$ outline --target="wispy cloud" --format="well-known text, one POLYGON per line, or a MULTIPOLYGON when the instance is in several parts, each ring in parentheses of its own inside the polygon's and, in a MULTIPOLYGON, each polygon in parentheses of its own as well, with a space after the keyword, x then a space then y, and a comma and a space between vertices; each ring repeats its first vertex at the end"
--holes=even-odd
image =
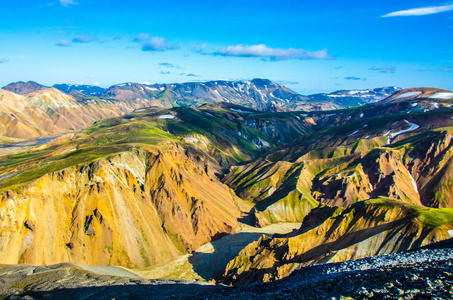
POLYGON ((349 77, 344 77, 345 80, 359 81, 360 80, 366 81, 366 78, 357 77, 353 76, 347 76, 349 77))
POLYGON ((8 60, 9 59, 1 58, 0 59, 0 64, 6 63, 8 60))
POLYGON ((453 10, 453 3, 452 5, 434 6, 427 7, 421 8, 415 8, 406 10, 402 10, 394 12, 392 12, 382 16, 383 17, 389 17, 410 16, 418 16, 434 14, 453 10))
POLYGON ((453 72, 453 66, 448 66, 450 67, 446 67, 443 71, 448 72, 453 72))
POLYGON ((78 5, 78 3, 77 3, 72 0, 59 0, 60 4, 65 7, 69 7, 69 5, 78 5))
POLYGON ((247 57, 252 57, 267 58, 273 60, 302 59, 300 60, 319 59, 332 59, 333 57, 327 54, 327 49, 316 51, 309 51, 302 49, 288 48, 290 49, 270 48, 263 44, 255 45, 244 45, 240 44, 235 46, 231 46, 223 47, 213 54, 216 55, 224 56, 247 57))
POLYGON ((394 66, 388 66, 378 67, 375 66, 368 68, 368 70, 375 71, 377 71, 381 73, 395 73, 396 71, 396 67, 394 66))
POLYGON ((185 75, 188 77, 199 77, 201 76, 191 73, 185 75))
POLYGON ((141 42, 149 38, 150 37, 149 34, 143 33, 138 34, 132 41, 135 42, 141 42))
POLYGON ((177 65, 174 65, 170 63, 166 62, 162 62, 164 63, 160 63, 159 66, 159 67, 164 68, 169 68, 180 69, 182 68, 177 65))
POLYGON ((90 43, 95 41, 96 39, 94 37, 82 35, 79 35, 72 39, 72 42, 77 43, 90 43))
POLYGON ((289 81, 281 80, 283 81, 276 81, 276 83, 283 85, 296 85, 300 83, 301 82, 289 81))
POLYGON ((172 73, 169 71, 160 71, 160 74, 164 75, 168 75, 172 73))
POLYGON ((162 37, 152 37, 146 42, 142 45, 142 51, 159 51, 174 50, 179 48, 180 47, 176 44, 172 45, 168 45, 166 39, 162 37))
POLYGON ((55 46, 62 47, 71 47, 72 45, 73 44, 69 41, 65 40, 63 40, 59 41, 56 45, 55 43, 55 46))
POLYGON ((207 46, 207 44, 205 43, 200 43, 202 44, 198 44, 194 46, 193 50, 198 53, 204 52, 207 46))

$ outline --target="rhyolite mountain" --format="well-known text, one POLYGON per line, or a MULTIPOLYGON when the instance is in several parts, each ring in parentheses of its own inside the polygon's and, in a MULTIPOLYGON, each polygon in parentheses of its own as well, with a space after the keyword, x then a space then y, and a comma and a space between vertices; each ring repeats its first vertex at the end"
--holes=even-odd
POLYGON ((197 107, 206 103, 227 102, 265 111, 318 110, 325 110, 346 107, 352 103, 361 104, 383 98, 398 88, 384 88, 371 91, 347 91, 335 92, 335 97, 302 96, 283 86, 264 79, 254 79, 250 81, 215 81, 203 83, 163 84, 148 85, 135 83, 129 83, 116 85, 106 90, 96 86, 58 84, 51 88, 46 87, 35 82, 19 82, 10 84, 0 91, 1 100, 0 105, 0 141, 6 143, 82 129, 105 117, 119 116, 141 107, 157 106, 162 108, 179 107, 197 107))
POLYGON ((177 107, 166 109, 157 107, 139 108, 125 115, 101 120, 63 142, 55 142, 21 153, 0 157, 0 262, 42 265, 64 262, 94 265, 118 265, 133 268, 163 267, 167 263, 180 266, 179 276, 193 271, 201 278, 235 285, 280 279, 305 266, 322 262, 332 262, 398 252, 415 248, 448 238, 453 229, 452 148, 453 109, 450 104, 453 93, 435 89, 418 88, 406 90, 379 102, 342 110, 302 112, 264 112, 226 102, 201 105, 197 108, 177 107), (215 247, 229 247, 221 241, 234 236, 251 243, 222 255, 230 262, 211 266, 215 272, 203 272, 203 255, 193 255, 206 243, 216 241, 215 247), (243 231, 245 224, 258 227, 289 222, 299 223, 298 230, 260 237, 243 231))
POLYGON ((130 101, 108 100, 96 99, 83 101, 79 101, 73 97, 54 88, 45 88, 34 92, 23 95, 17 94, 6 90, 0 89, 0 142, 6 143, 14 141, 34 138, 48 135, 64 133, 70 131, 78 131, 91 125, 96 121, 108 117, 118 116, 149 104, 144 101, 130 101))
MULTIPOLYGON (((20 153, 0 156, 0 263, 44 265, 66 262, 99 266, 116 265, 132 268, 145 275, 157 270, 165 277, 198 279, 234 285, 279 280, 306 266, 328 262, 336 262, 410 250, 449 238, 453 231, 453 130, 453 92, 431 88, 414 88, 399 91, 383 100, 361 106, 327 111, 268 112, 228 102, 166 108, 151 105, 147 100, 101 100, 107 103, 148 103, 116 117, 101 119, 63 141, 55 141, 20 153), (292 229, 285 232, 272 230, 290 223, 292 229), (206 261, 214 262, 207 271, 206 261)), ((70 108, 76 104, 97 107, 97 103, 80 100, 53 89, 39 91, 49 96, 31 97, 2 91, 12 104, 33 100, 37 107, 48 105, 43 99, 56 99, 62 95, 70 108)), ((253 87, 272 90, 267 83, 253 87)))

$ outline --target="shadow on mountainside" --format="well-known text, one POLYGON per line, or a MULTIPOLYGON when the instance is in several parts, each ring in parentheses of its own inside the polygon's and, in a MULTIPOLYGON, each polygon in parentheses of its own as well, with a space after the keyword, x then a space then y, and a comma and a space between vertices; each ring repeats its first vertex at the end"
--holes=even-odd
MULTIPOLYGON (((283 275, 278 273, 278 268, 284 265, 296 264, 300 264, 300 267, 310 265, 314 263, 327 263, 335 256, 337 252, 350 247, 379 234, 387 231, 387 236, 380 247, 369 252, 366 256, 373 256, 387 254, 384 248, 390 244, 393 248, 391 252, 396 253, 413 249, 420 247, 421 240, 429 234, 429 229, 423 231, 420 238, 411 235, 407 236, 402 235, 396 238, 396 233, 402 231, 407 225, 408 218, 395 221, 369 228, 355 231, 346 234, 333 241, 317 245, 303 253, 288 258, 286 255, 288 252, 288 245, 285 243, 278 248, 271 249, 275 256, 275 260, 272 267, 264 268, 250 268, 238 273, 238 268, 229 270, 226 276, 222 277, 219 282, 224 284, 236 286, 256 282, 262 282, 265 276, 274 280, 288 275, 292 272, 283 275)), ((263 249, 272 247, 269 240, 265 240, 258 247, 263 249)), ((246 259, 253 259, 249 257, 246 259)))
MULTIPOLYGON (((193 252, 189 259, 190 264, 192 264, 194 271, 205 280, 216 279, 222 275, 229 261, 239 254, 239 252, 243 249, 250 243, 258 240, 265 233, 254 233, 242 232, 235 234, 226 236, 218 240, 212 242, 201 249, 198 250, 201 252, 193 252)), ((269 236, 271 235, 267 234, 265 235, 269 236)))

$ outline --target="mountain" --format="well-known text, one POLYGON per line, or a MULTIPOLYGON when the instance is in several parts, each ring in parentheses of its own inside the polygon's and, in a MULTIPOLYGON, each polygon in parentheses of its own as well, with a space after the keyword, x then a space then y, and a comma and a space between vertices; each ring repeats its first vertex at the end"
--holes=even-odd
POLYGON ((147 279, 128 269, 111 266, 107 267, 84 266, 66 263, 48 266, 6 265, 0 267, 0 279, 3 283, 0 287, 0 298, 17 298, 40 299, 44 298, 61 299, 78 299, 88 296, 98 299, 111 299, 120 296, 124 298, 169 299, 249 299, 256 298, 315 299, 330 299, 339 297, 357 299, 382 298, 397 299, 404 295, 405 298, 428 298, 434 294, 441 299, 452 299, 453 291, 449 288, 453 283, 450 271, 453 265, 452 250, 452 243, 451 239, 443 243, 432 244, 433 248, 395 254, 338 263, 322 264, 303 268, 290 276, 276 282, 247 284, 235 288, 223 285, 215 285, 196 281, 164 279, 147 279))
POLYGON ((272 82, 266 79, 255 79, 248 81, 213 81, 202 83, 156 84, 152 85, 133 83, 128 83, 116 85, 109 88, 102 97, 125 100, 142 99, 149 99, 161 107, 182 106, 188 106, 195 107, 203 103, 227 102, 245 106, 251 108, 270 111, 292 111, 303 110, 307 111, 320 110, 328 110, 356 106, 381 100, 400 90, 400 88, 394 87, 379 88, 371 90, 338 91, 330 94, 317 94, 306 96, 301 95, 281 85, 272 82))
POLYGON ((306 98, 282 86, 265 79, 254 79, 250 81, 213 81, 202 83, 197 82, 176 84, 159 84, 149 85, 134 83, 128 83, 116 85, 111 87, 104 93, 103 97, 125 100, 140 99, 149 99, 163 107, 180 106, 196 106, 205 103, 227 102, 261 110, 273 110, 285 103, 292 101, 304 101, 306 98))
POLYGON ((338 91, 328 94, 317 94, 309 95, 308 97, 310 101, 325 102, 329 102, 339 107, 344 108, 358 106, 379 101, 389 97, 401 90, 401 88, 395 87, 385 87, 381 88, 362 90, 342 90, 338 91))
POLYGON ((0 230, 5 238, 0 241, 1 262, 48 264, 66 261, 85 264, 106 265, 114 264, 129 267, 144 267, 166 262, 193 251, 205 243, 235 232, 241 213, 250 210, 251 206, 238 197, 217 178, 226 167, 258 157, 264 150, 275 146, 280 138, 290 139, 291 135, 300 134, 307 124, 302 120, 288 116, 274 121, 272 135, 260 131, 259 120, 274 119, 275 114, 266 114, 229 104, 217 106, 205 106, 199 109, 179 108, 164 110, 153 108, 142 108, 132 114, 103 120, 75 135, 72 140, 19 154, 2 157, 0 196, 2 205, 0 211, 7 213, 10 217, 0 220, 0 230), (43 198, 47 204, 41 206, 43 198), (279 126, 286 130, 279 131, 279 126))
POLYGON ((0 140, 4 142, 10 142, 19 139, 28 139, 45 136, 51 134, 58 134, 82 129, 91 125, 96 121, 103 118, 121 115, 147 104, 145 102, 137 101, 128 102, 97 99, 83 102, 78 101, 73 97, 54 88, 46 88, 35 92, 24 95, 19 95, 0 88, 0 140))
POLYGON ((90 85, 72 84, 74 85, 62 84, 55 84, 53 87, 61 91, 69 94, 73 91, 76 91, 88 96, 96 97, 100 97, 101 96, 105 93, 106 89, 98 86, 90 85))
POLYGON ((5 86, 1 89, 6 90, 20 95, 24 95, 42 90, 49 88, 46 86, 44 86, 35 82, 31 81, 26 82, 18 81, 20 82, 11 83, 6 86, 5 86))
MULTIPOLYGON (((161 274, 166 277, 204 280, 234 285, 278 280, 295 274, 306 266, 402 252, 447 239, 453 234, 452 143, 453 109, 451 102, 452 92, 431 88, 405 89, 383 100, 355 107, 328 111, 265 112, 228 102, 203 104, 196 107, 180 107, 164 108, 148 104, 124 115, 103 119, 62 141, 57 140, 17 154, 0 156, 0 263, 46 265, 64 262, 93 265, 116 265, 133 268, 142 274, 161 274)), ((75 98, 51 88, 27 97, 4 91, 12 106, 32 98, 36 107, 72 106, 75 98)), ((100 105, 87 100, 75 101, 80 105, 100 105)), ((137 103, 137 100, 115 100, 119 103, 137 103)), ((106 106, 117 102, 102 100, 106 106)))

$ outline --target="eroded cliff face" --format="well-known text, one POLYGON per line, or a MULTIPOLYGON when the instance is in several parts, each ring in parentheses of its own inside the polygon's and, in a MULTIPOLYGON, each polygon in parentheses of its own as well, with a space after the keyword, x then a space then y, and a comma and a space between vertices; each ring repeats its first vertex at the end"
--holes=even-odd
POLYGON ((260 281, 273 281, 287 276, 301 267, 317 263, 336 262, 365 257, 399 252, 404 250, 413 249, 434 242, 449 238, 448 231, 453 228, 453 209, 444 210, 428 209, 402 203, 398 201, 382 199, 357 203, 346 209, 342 208, 322 205, 315 209, 307 216, 298 232, 281 237, 271 238, 264 236, 258 241, 250 244, 240 252, 238 256, 229 262, 220 282, 235 285, 260 281))
POLYGON ((345 208, 357 202, 380 197, 387 197, 414 205, 443 208, 453 207, 451 200, 453 196, 452 134, 448 131, 439 131, 401 140, 394 145, 386 145, 381 136, 355 142, 347 141, 310 145, 303 149, 296 145, 271 152, 267 156, 244 165, 232 167, 223 179, 240 197, 256 203, 256 208, 253 212, 257 225, 265 226, 272 223, 301 221, 310 211, 321 203, 345 208))
POLYGON ((144 267, 168 261, 184 253, 188 253, 214 238, 234 232, 240 212, 238 208, 240 199, 227 187, 206 173, 210 161, 201 159, 195 161, 186 154, 181 147, 169 145, 167 149, 152 147, 145 150, 134 150, 120 153, 88 164, 78 165, 56 172, 45 175, 26 186, 14 191, 5 191, 0 194, 0 263, 24 263, 43 265, 67 261, 90 265, 117 265, 129 267, 144 267))

